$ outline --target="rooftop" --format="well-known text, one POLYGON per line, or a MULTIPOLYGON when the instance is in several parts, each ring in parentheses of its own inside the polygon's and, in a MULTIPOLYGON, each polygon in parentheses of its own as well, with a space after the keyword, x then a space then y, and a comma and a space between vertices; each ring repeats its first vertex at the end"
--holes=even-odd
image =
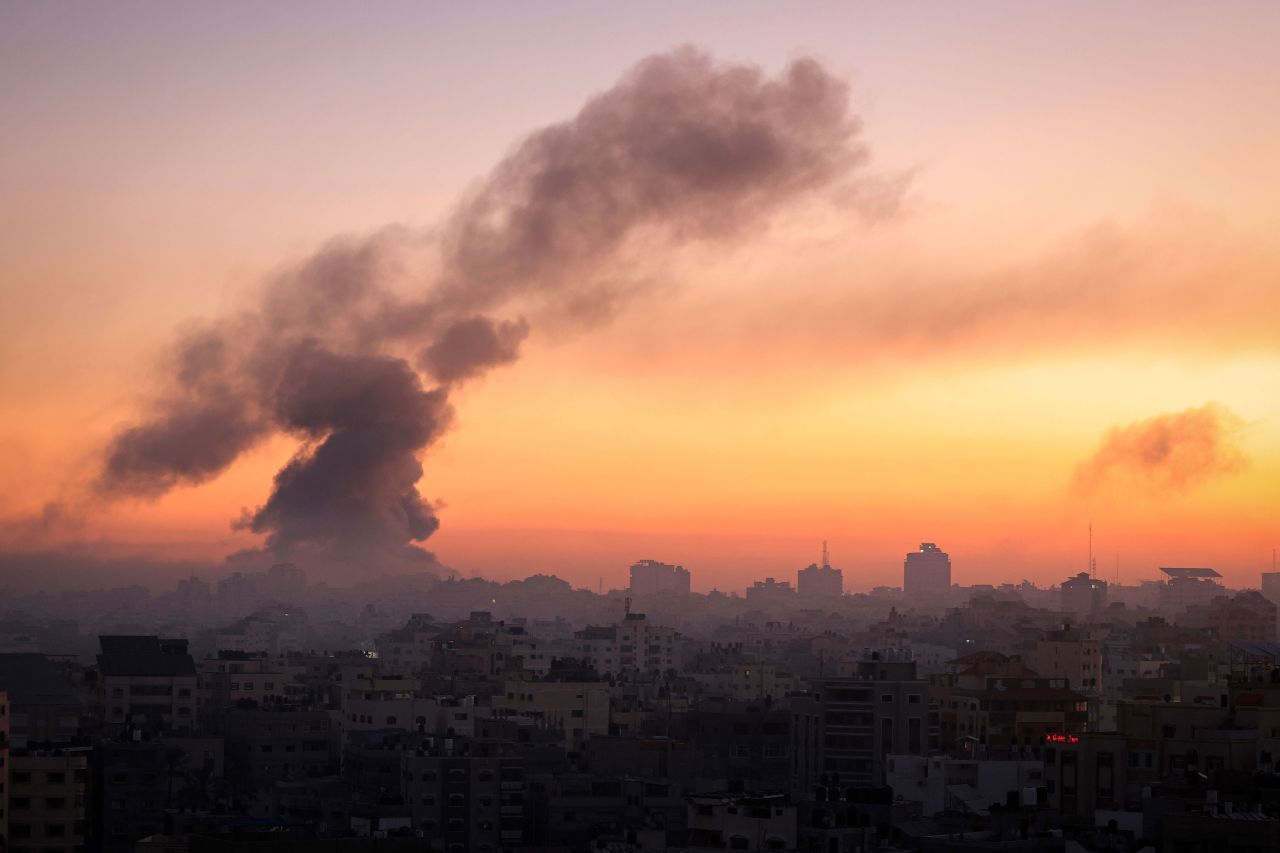
POLYGON ((1220 573, 1211 568, 1203 567, 1161 567, 1160 571, 1164 573, 1171 578, 1216 578, 1221 577, 1220 573))

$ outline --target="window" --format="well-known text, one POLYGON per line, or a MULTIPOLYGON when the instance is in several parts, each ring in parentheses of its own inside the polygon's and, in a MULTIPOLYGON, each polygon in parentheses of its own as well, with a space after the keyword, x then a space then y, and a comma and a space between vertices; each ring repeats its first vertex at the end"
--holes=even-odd
POLYGON ((47 780, 49 784, 60 785, 65 784, 66 778, 66 774, 63 772, 49 772, 47 775, 47 780))

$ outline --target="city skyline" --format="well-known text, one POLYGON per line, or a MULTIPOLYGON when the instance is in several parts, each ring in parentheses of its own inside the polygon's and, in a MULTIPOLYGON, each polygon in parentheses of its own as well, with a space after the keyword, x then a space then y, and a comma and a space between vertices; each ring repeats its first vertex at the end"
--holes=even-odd
POLYGON ((1058 582, 1087 568, 1086 531, 1092 521, 1100 577, 1155 580, 1160 565, 1213 565, 1233 586, 1255 587, 1280 537, 1280 399, 1267 391, 1278 374, 1276 208, 1266 189, 1280 177, 1280 103, 1270 39, 1277 13, 1263 4, 1236 4, 1230 13, 1187 6, 989 5, 970 13, 818 6, 784 22, 762 5, 724 29, 725 6, 661 7, 621 35, 615 18, 569 3, 543 18, 517 6, 480 12, 393 5, 365 16, 334 8, 310 20, 286 3, 248 27, 235 9, 177 15, 126 5, 70 19, 46 8, 5 8, 0 93, 17 119, 0 168, 4 215, 0 364, 0 551, 206 564, 264 544, 281 518, 266 513, 275 473, 315 437, 273 428, 214 475, 164 491, 102 501, 92 487, 113 440, 165 392, 162 366, 182 333, 255 306, 266 283, 295 272, 335 237, 363 238, 392 225, 430 234, 533 132, 569 121, 643 62, 691 46, 716 69, 759 69, 762 81, 784 80, 791 62, 810 63, 844 101, 855 165, 839 180, 811 174, 730 236, 604 256, 594 274, 638 289, 603 306, 607 316, 501 313, 521 357, 452 392, 453 424, 417 448, 424 515, 440 528, 417 543, 459 573, 505 580, 545 571, 587 588, 645 556, 690 567, 696 589, 741 588, 812 562, 815 543, 828 538, 850 589, 898 584, 903 550, 935 540, 954 556, 956 583, 1058 582), (570 59, 564 46, 600 43, 570 59))

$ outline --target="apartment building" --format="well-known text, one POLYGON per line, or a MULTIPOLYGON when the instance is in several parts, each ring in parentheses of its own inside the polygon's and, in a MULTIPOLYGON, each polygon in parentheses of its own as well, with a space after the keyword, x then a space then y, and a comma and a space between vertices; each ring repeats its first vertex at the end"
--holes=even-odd
POLYGON ((8 806, 7 853, 77 853, 85 848, 87 834, 86 819, 88 814, 90 747, 67 747, 62 748, 15 751, 8 758, 8 806))
POLYGON ((600 682, 558 682, 506 680, 503 692, 492 699, 493 715, 497 717, 510 716, 526 716, 536 719, 543 727, 563 731, 566 744, 572 749, 579 750, 589 737, 608 734, 610 721, 610 692, 607 684, 600 682))
POLYGON ((600 675, 618 677, 634 673, 660 674, 681 667, 681 635, 675 629, 653 624, 642 613, 628 613, 622 622, 607 627, 588 627, 575 634, 578 656, 600 675))
POLYGON ((874 657, 860 662, 853 677, 827 680, 821 683, 820 696, 823 717, 822 772, 838 774, 841 780, 860 786, 877 786, 885 783, 885 758, 889 753, 922 755, 938 748, 939 735, 937 710, 931 703, 929 684, 917 676, 914 662, 909 660, 883 660, 874 657))
POLYGON ((110 734, 118 733, 128 726, 156 731, 189 731, 195 729, 197 714, 197 673, 185 639, 162 639, 155 636, 107 636, 99 637, 101 652, 97 658, 105 717, 104 730, 110 734))

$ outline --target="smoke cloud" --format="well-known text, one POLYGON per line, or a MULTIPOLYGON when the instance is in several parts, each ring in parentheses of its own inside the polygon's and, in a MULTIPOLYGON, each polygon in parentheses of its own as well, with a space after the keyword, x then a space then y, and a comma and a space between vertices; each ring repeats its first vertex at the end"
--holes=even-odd
POLYGON ((1112 484, 1132 484, 1149 491, 1163 493, 1188 489, 1219 476, 1235 473, 1245 468, 1246 460, 1237 440, 1245 424, 1240 417, 1220 404, 1209 403, 1177 413, 1167 413, 1107 430, 1096 452, 1077 468, 1074 484, 1078 491, 1091 492, 1112 484))
POLYGON ((301 449, 276 476, 271 496, 239 522, 262 535, 273 558, 323 554, 345 565, 375 565, 426 553, 408 546, 431 536, 439 521, 418 488, 422 452, 436 443, 452 423, 451 390, 515 359, 532 323, 607 318, 637 278, 636 267, 692 241, 733 244, 798 200, 819 194, 866 201, 860 212, 871 219, 891 214, 897 205, 884 180, 864 173, 868 157, 857 118, 849 111, 847 86, 812 59, 799 59, 774 78, 755 66, 718 63, 700 51, 686 48, 644 59, 611 88, 591 99, 573 119, 541 129, 527 138, 465 197, 431 236, 391 227, 366 239, 336 241, 268 284, 257 306, 184 333, 165 365, 165 381, 141 422, 124 427, 108 446, 96 489, 102 496, 150 498, 215 477, 261 440, 282 432, 299 437, 301 449), (438 384, 426 388, 420 370, 438 384))

